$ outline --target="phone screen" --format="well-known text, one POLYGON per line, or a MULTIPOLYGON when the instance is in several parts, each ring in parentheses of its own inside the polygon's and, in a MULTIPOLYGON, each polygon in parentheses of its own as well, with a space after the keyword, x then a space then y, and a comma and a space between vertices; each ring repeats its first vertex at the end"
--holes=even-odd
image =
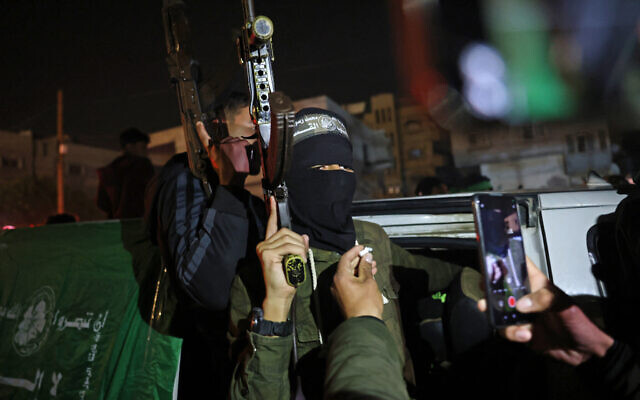
POLYGON ((474 213, 479 243, 481 263, 484 269, 488 311, 492 324, 497 327, 527 322, 526 318, 515 309, 516 301, 530 292, 530 288, 526 266, 526 261, 520 225, 517 212, 517 205, 514 197, 499 195, 476 195, 473 200, 474 206, 474 213))

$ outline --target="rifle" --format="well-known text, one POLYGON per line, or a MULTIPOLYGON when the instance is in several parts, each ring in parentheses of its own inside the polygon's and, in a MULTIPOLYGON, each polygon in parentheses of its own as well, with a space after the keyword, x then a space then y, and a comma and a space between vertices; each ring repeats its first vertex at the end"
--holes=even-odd
POLYGON ((213 117, 203 113, 199 97, 198 84, 200 70, 198 62, 193 58, 191 50, 191 37, 188 22, 185 13, 185 4, 180 0, 165 0, 162 11, 167 51, 167 61, 171 81, 176 89, 189 162, 189 167, 194 176, 202 181, 207 198, 211 197, 212 191, 211 183, 212 167, 206 150, 199 138, 195 126, 196 122, 201 121, 212 134, 225 135, 216 131, 227 128, 223 123, 215 124, 208 123, 213 117))
MULTIPOLYGON (((280 227, 291 228, 291 219, 288 204, 288 192, 284 177, 290 163, 293 133, 295 125, 295 114, 292 102, 284 93, 275 91, 272 63, 274 59, 272 40, 274 29, 273 22, 266 16, 255 16, 252 0, 242 0, 244 19, 242 30, 237 42, 240 63, 245 67, 248 84, 250 107, 250 115, 257 131, 262 153, 262 164, 264 175, 262 184, 267 206, 269 196, 274 196, 277 204, 278 219, 280 227)), ((288 254, 283 261, 287 282, 294 287, 300 286, 306 279, 305 267, 301 257, 288 254)))

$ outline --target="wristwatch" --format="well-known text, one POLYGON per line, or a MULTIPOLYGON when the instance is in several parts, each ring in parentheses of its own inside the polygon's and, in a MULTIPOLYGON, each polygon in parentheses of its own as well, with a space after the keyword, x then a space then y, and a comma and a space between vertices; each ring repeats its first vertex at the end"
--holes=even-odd
POLYGON ((264 319, 264 311, 259 307, 254 307, 251 312, 250 331, 263 336, 286 336, 291 335, 293 330, 292 321, 280 322, 275 322, 264 319))

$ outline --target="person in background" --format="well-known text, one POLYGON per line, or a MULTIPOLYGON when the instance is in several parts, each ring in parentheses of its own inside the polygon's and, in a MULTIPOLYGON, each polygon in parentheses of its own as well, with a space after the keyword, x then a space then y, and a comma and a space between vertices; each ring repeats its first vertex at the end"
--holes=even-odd
POLYGON ((442 182, 439 178, 431 176, 432 177, 426 177, 421 180, 416 187, 415 192, 415 196, 426 196, 431 195, 446 194, 450 192, 446 184, 442 182))
POLYGON ((97 170, 99 181, 96 204, 99 208, 107 214, 107 218, 112 219, 136 218, 144 216, 144 198, 145 188, 154 175, 154 169, 152 163, 147 157, 147 146, 150 141, 148 135, 135 128, 130 128, 120 133, 120 145, 123 153, 109 164, 97 170))

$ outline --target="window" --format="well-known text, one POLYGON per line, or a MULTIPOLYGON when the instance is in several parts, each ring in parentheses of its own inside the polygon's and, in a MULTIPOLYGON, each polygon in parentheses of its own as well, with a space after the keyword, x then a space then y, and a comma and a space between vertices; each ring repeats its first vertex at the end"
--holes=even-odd
POLYGON ((469 139, 470 147, 478 149, 481 148, 489 148, 491 145, 491 138, 489 132, 482 132, 480 133, 473 133, 469 135, 469 139))
POLYGON ((4 156, 0 157, 1 159, 1 166, 4 168, 19 168, 19 163, 18 159, 4 156))
POLYGON ((433 153, 437 154, 446 155, 450 154, 451 152, 451 146, 449 141, 445 139, 437 141, 433 141, 433 153))
POLYGON ((606 150, 608 146, 607 141, 606 132, 603 130, 599 130, 598 133, 599 144, 599 148, 602 150, 606 150))
POLYGON ((395 194, 399 194, 400 192, 400 186, 395 185, 393 186, 388 186, 387 189, 387 193, 391 195, 395 194))
POLYGON ((595 142, 594 138, 592 134, 587 134, 586 136, 585 134, 586 148, 588 152, 593 152, 595 148, 595 142))
POLYGON ((584 135, 578 135, 577 138, 577 152, 582 153, 586 152, 586 139, 584 135))
POLYGON ((375 110, 375 119, 377 124, 381 123, 380 122, 380 114, 379 110, 375 110))
POLYGON ((526 126, 528 127, 524 127, 523 132, 523 138, 527 140, 533 139, 533 130, 531 126, 526 126))
POLYGON ((417 159, 422 158, 423 154, 423 153, 422 149, 416 148, 409 150, 409 158, 412 159, 417 159))
POLYGON ((566 136, 567 146, 567 150, 569 154, 575 153, 576 149, 575 150, 575 145, 574 138, 571 136, 566 136))
POLYGON ((408 133, 418 133, 422 131, 422 126, 421 121, 417 120, 408 120, 405 124, 405 131, 408 133))

